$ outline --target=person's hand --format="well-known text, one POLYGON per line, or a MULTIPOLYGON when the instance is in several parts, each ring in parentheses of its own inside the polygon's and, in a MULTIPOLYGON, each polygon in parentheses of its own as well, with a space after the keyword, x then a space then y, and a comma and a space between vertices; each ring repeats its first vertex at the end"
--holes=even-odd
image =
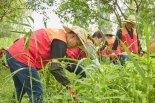
POLYGON ((110 55, 111 60, 115 60, 116 56, 116 54, 114 52, 111 54, 110 55))
POLYGON ((71 98, 75 101, 76 100, 75 93, 75 91, 71 88, 73 87, 69 87, 68 89, 71 93, 71 98))
POLYGON ((6 52, 7 51, 3 48, 0 48, 0 58, 4 57, 3 56, 6 52))
POLYGON ((144 56, 144 52, 142 50, 140 53, 140 56, 144 56))

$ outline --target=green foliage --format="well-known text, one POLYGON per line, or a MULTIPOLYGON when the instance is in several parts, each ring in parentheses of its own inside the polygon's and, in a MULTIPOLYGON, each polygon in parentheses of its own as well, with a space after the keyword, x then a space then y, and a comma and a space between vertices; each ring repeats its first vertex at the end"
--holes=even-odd
POLYGON ((14 20, 18 21, 22 21, 22 19, 25 13, 23 13, 27 11, 21 8, 23 8, 23 7, 22 3, 25 1, 21 0, 4 0, 6 1, 2 0, 0 2, 1 2, 0 9, 0 36, 1 38, 7 36, 9 36, 13 33, 9 32, 15 30, 19 30, 21 29, 22 31, 22 27, 20 26, 15 25, 14 23, 10 23, 10 21, 14 20))
POLYGON ((78 2, 76 1, 71 0, 67 0, 63 2, 62 2, 58 9, 57 8, 56 12, 63 22, 66 22, 64 23, 68 22, 72 24, 84 27, 88 27, 89 24, 92 24, 97 21, 94 21, 97 20, 99 15, 96 11, 95 9, 97 9, 96 7, 92 8, 91 6, 93 2, 90 0, 78 0, 78 2), (95 17, 95 20, 94 19, 95 17))
MULTIPOLYGON (((83 80, 78 80, 78 76, 65 70, 65 63, 62 64, 67 75, 70 79, 72 81, 70 85, 76 92, 76 102, 83 103, 154 103, 155 99, 154 94, 155 96, 155 59, 150 57, 150 41, 154 41, 154 15, 155 17, 154 8, 154 0, 124 0, 123 5, 127 9, 123 10, 122 9, 123 15, 119 10, 119 14, 118 9, 117 3, 112 0, 63 0, 56 12, 64 23, 68 24, 69 23, 87 28, 90 25, 94 24, 98 24, 98 27, 105 30, 111 27, 112 23, 109 19, 111 14, 114 13, 116 17, 119 16, 119 18, 115 19, 115 23, 119 21, 122 17, 126 18, 127 15, 131 14, 136 14, 138 19, 137 28, 143 39, 142 43, 144 43, 147 48, 146 53, 144 57, 140 57, 137 55, 131 55, 129 52, 128 54, 132 61, 127 61, 127 66, 114 65, 110 62, 108 57, 105 57, 103 61, 102 59, 99 67, 93 64, 93 62, 89 59, 84 59, 77 62, 85 65, 84 69, 87 74, 87 78, 83 80), (101 17, 102 14, 104 14, 102 18, 101 17)), ((38 10, 43 10, 47 8, 40 6, 42 4, 52 5, 57 1, 53 0, 28 0, 25 2, 21 0, 7 0, 3 1, 1 0, 0 11, 0 30, 1 34, 5 34, 0 39, 0 46, 7 46, 11 45, 16 38, 13 34, 8 38, 4 37, 6 34, 9 35, 9 33, 20 33, 25 34, 25 45, 28 49, 29 42, 29 38, 34 28, 29 24, 34 23, 33 18, 29 16, 23 17, 25 15, 22 11, 27 11, 27 9, 38 10), (29 30, 23 30, 23 26, 27 28, 29 30), (26 8, 24 9, 18 9, 20 8, 26 8)), ((39 72, 41 78, 44 91, 44 103, 74 103, 70 96, 70 92, 64 87, 58 83, 50 73, 48 69, 50 65, 49 65, 43 69, 39 72)), ((9 103, 11 99, 11 93, 15 90, 13 85, 12 76, 7 68, 3 67, 0 61, 0 103, 9 103)), ((24 95, 22 103, 28 103, 28 96, 24 95)), ((44 23, 46 25, 46 19, 44 23)), ((35 41, 36 39, 35 35, 34 33, 35 41)), ((2 58, 5 60, 5 57, 2 58)))

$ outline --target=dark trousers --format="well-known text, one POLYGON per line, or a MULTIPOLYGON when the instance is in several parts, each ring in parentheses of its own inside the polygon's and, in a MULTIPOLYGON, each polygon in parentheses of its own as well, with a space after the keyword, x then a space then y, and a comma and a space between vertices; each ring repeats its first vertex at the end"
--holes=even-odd
POLYGON ((121 54, 123 55, 119 55, 116 59, 112 60, 110 57, 110 60, 111 62, 116 65, 119 64, 119 61, 122 66, 125 66, 125 62, 130 60, 128 56, 128 55, 121 54))
POLYGON ((43 92, 42 87, 40 82, 40 78, 38 74, 37 69, 32 67, 28 67, 28 66, 18 61, 14 58, 8 53, 6 55, 7 62, 11 72, 13 75, 13 79, 16 91, 16 96, 14 95, 13 98, 16 102, 15 98, 16 99, 18 99, 19 102, 21 102, 21 100, 24 94, 27 93, 30 99, 30 102, 33 103, 42 103, 43 101, 43 92), (14 97, 18 97, 16 98, 14 97))
POLYGON ((122 66, 126 65, 125 64, 125 62, 126 60, 130 60, 128 56, 129 55, 120 55, 120 61, 122 66))

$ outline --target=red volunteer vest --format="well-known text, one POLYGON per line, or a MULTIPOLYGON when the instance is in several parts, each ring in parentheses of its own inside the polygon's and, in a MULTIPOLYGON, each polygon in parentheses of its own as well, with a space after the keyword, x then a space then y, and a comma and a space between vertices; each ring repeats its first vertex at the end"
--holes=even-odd
POLYGON ((67 49, 66 53, 68 57, 69 56, 71 58, 79 60, 83 58, 86 58, 87 56, 85 52, 80 48, 76 47, 78 48, 75 48, 67 49))
MULTIPOLYGON (((111 55, 112 53, 112 49, 115 39, 113 38, 108 38, 107 41, 108 44, 106 48, 102 50, 101 50, 100 54, 101 52, 101 55, 111 55)), ((120 53, 119 49, 116 49, 115 52, 115 54, 119 55, 120 53)))
POLYGON ((22 63, 32 67, 39 69, 43 68, 48 62, 50 59, 50 53, 51 43, 53 39, 58 39, 63 41, 66 42, 66 35, 64 31, 59 29, 40 29, 31 34, 29 47, 27 51, 25 47, 24 46, 24 38, 19 39, 19 40, 12 45, 8 50, 8 51, 14 58, 22 63))
POLYGON ((138 51, 138 42, 136 41, 138 41, 136 29, 133 28, 133 39, 131 39, 131 38, 127 31, 125 27, 123 27, 122 29, 121 27, 122 35, 122 39, 121 39, 122 43, 121 42, 120 45, 120 47, 121 53, 126 51, 125 50, 124 47, 123 49, 122 42, 128 49, 129 51, 133 53, 137 53, 138 51))

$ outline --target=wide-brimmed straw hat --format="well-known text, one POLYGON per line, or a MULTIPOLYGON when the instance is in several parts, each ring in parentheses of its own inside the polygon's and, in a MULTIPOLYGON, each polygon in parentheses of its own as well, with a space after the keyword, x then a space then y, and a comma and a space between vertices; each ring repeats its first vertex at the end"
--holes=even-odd
POLYGON ((136 23, 136 17, 133 15, 129 15, 129 17, 125 20, 123 21, 127 22, 136 23))
POLYGON ((78 26, 74 26, 70 27, 66 26, 63 26, 63 27, 67 33, 71 32, 72 31, 77 35, 84 46, 85 46, 86 41, 87 43, 88 38, 88 34, 85 29, 82 28, 78 26))

